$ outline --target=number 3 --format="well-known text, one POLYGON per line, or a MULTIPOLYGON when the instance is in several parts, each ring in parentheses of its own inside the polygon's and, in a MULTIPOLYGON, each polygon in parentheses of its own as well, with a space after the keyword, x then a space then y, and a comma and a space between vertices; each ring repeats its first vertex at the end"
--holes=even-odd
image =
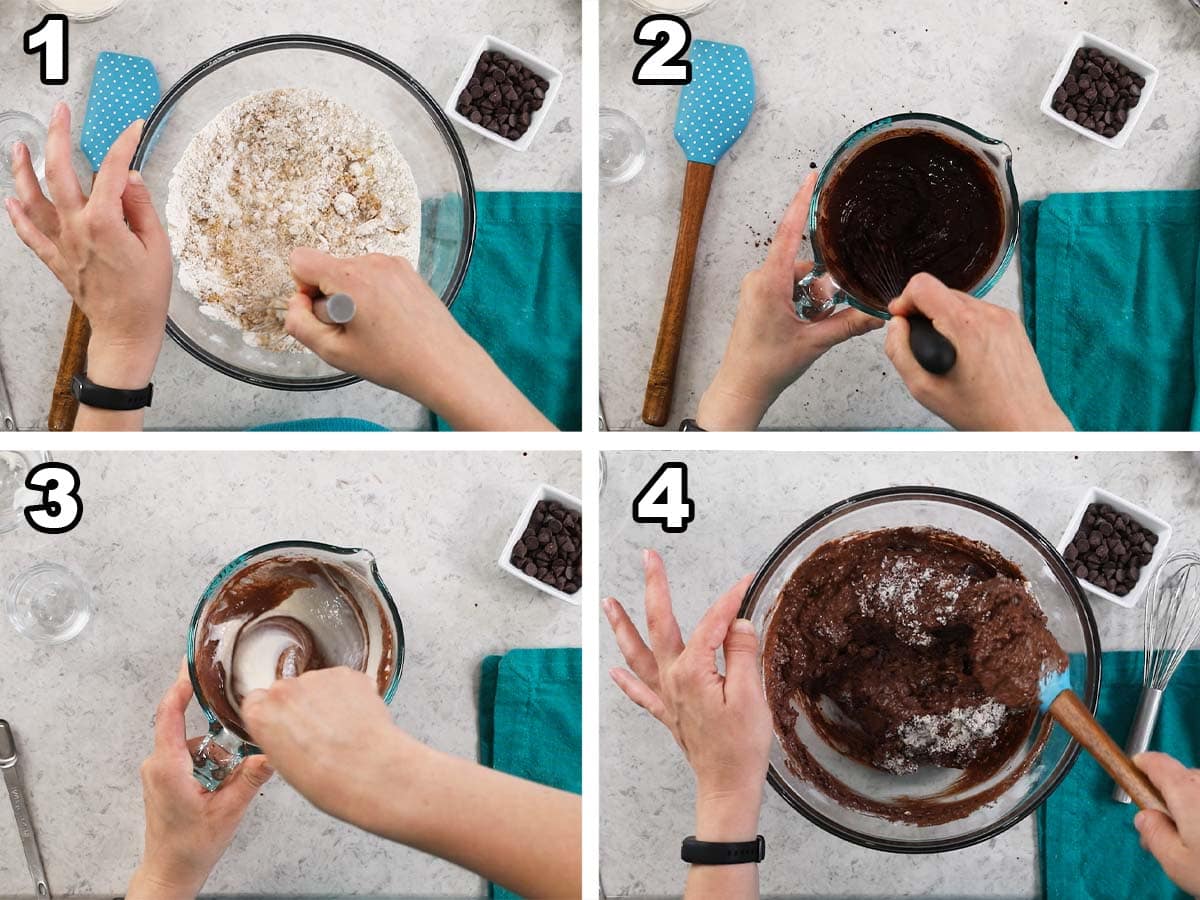
POLYGON ((78 494, 81 479, 75 469, 64 463, 51 462, 38 465, 29 472, 25 481, 26 488, 41 493, 40 504, 27 506, 23 513, 31 527, 42 533, 59 534, 68 532, 79 523, 83 512, 83 503, 78 494))
POLYGON ((634 43, 655 47, 635 65, 632 81, 638 85, 686 85, 691 83, 692 77, 691 62, 683 58, 690 47, 692 39, 690 28, 682 18, 669 15, 661 15, 644 18, 635 29, 634 43))
POLYGON ((633 521, 643 524, 660 524, 665 533, 684 533, 695 516, 695 504, 687 495, 687 466, 681 462, 668 462, 663 464, 633 501, 633 521))
POLYGON ((40 80, 44 85, 65 85, 68 80, 68 60, 67 56, 68 42, 67 19, 63 14, 47 14, 39 24, 24 34, 24 53, 41 55, 40 80))

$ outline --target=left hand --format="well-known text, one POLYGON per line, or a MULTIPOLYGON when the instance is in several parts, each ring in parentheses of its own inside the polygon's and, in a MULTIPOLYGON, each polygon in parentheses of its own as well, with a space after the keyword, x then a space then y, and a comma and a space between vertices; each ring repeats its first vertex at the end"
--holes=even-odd
POLYGON ((849 307, 819 321, 805 321, 796 314, 792 300, 796 282, 812 270, 812 263, 797 261, 817 176, 809 175, 784 215, 763 266, 747 275, 742 284, 739 304, 729 342, 717 374, 700 401, 696 423, 707 430, 754 430, 777 397, 833 346, 884 326, 883 320, 849 307))
POLYGON ((217 792, 207 792, 193 776, 191 756, 185 730, 184 713, 193 695, 186 664, 160 704, 156 713, 154 750, 141 766, 146 821, 144 858, 132 880, 125 900, 190 900, 196 896, 230 842, 251 801, 273 773, 263 756, 255 756, 243 761, 217 792))
POLYGON ((667 727, 687 758, 697 781, 697 836, 702 840, 752 840, 755 835, 773 733, 771 716, 761 685, 757 662, 758 640, 751 622, 736 618, 751 578, 747 576, 712 604, 685 645, 674 613, 664 565, 657 552, 644 550, 645 608, 650 647, 645 643, 625 609, 612 597, 602 604, 618 645, 631 671, 615 668, 609 673, 624 694, 667 727), (725 675, 717 670, 716 653, 719 648, 725 656, 725 675))
POLYGON ((46 178, 51 200, 43 194, 31 164, 28 149, 20 146, 14 154, 13 173, 18 197, 6 199, 5 206, 16 233, 61 282, 88 319, 92 333, 88 349, 88 376, 108 388, 143 389, 150 381, 164 337, 172 275, 170 243, 139 174, 129 170, 141 133, 141 122, 133 123, 112 145, 96 177, 90 196, 85 196, 72 164, 70 112, 64 103, 58 103, 51 118, 46 145, 46 178))

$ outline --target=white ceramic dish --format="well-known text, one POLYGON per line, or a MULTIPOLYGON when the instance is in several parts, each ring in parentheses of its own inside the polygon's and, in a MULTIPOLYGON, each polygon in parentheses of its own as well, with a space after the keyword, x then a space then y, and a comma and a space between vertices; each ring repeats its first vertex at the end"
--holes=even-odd
POLYGON ((470 56, 462 73, 443 109, 447 116, 459 126, 519 152, 524 152, 529 148, 546 119, 563 81, 563 73, 547 62, 495 36, 485 34, 470 56), (472 122, 457 111, 456 106, 459 97, 474 74, 475 68, 482 53, 498 51, 521 63, 548 82, 543 106, 532 114, 529 128, 519 140, 513 141, 472 122))
POLYGON ((1144 508, 1097 487, 1087 489, 1078 505, 1066 530, 1058 544, 1057 549, 1061 555, 1075 538, 1087 508, 1092 504, 1107 504, 1119 512, 1126 515, 1157 535, 1158 540, 1149 563, 1142 568, 1138 582, 1126 596, 1121 597, 1094 585, 1082 578, 1077 579, 1086 593, 1125 608, 1133 608, 1138 605, 1157 568, 1166 559, 1172 532, 1171 525, 1144 508))
POLYGON ((1148 105, 1158 80, 1158 69, 1140 57, 1088 32, 1081 32, 1070 45, 1042 100, 1040 110, 1050 119, 1077 133, 1114 149, 1124 148, 1135 129, 1143 112, 1148 105), (1083 127, 1055 111, 1052 106, 1054 94, 1062 84, 1067 75, 1076 52, 1080 48, 1101 50, 1144 78, 1146 82, 1142 89, 1139 103, 1129 111, 1125 127, 1113 138, 1108 138, 1083 127))
POLYGON ((526 574, 510 562, 513 548, 524 532, 536 504, 544 500, 555 501, 572 510, 578 514, 582 514, 582 502, 577 498, 546 484, 540 484, 532 493, 523 510, 498 559, 498 564, 501 569, 540 591, 572 605, 580 605, 582 588, 573 594, 568 594, 526 574))

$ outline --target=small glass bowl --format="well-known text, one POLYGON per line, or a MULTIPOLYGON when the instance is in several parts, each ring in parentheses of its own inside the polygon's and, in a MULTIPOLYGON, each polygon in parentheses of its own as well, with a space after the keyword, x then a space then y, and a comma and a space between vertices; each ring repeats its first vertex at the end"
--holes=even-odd
POLYGON ((88 589, 74 573, 58 564, 42 562, 16 575, 11 582, 5 601, 7 615, 18 632, 28 638, 42 643, 55 644, 66 642, 79 635, 90 620, 92 613, 92 601, 88 589))
POLYGON ((65 15, 69 20, 77 22, 93 22, 104 18, 115 12, 128 1, 126 0, 113 0, 105 7, 95 12, 87 13, 71 12, 69 3, 65 5, 49 0, 38 0, 38 5, 48 13, 65 15))
POLYGON ((684 9, 666 8, 652 0, 628 0, 634 7, 647 14, 672 14, 685 18, 700 13, 712 5, 717 0, 697 0, 684 9))
MULTIPOLYGON (((1084 675, 1071 686, 1094 713, 1100 682, 1100 646, 1095 621, 1077 581, 1050 542, 1016 515, 982 498, 950 490, 928 487, 892 487, 858 495, 822 510, 792 532, 769 556, 750 584, 740 615, 751 620, 760 636, 766 632, 780 592, 796 568, 822 544, 855 533, 895 527, 927 527, 943 529, 989 545, 1020 567, 1047 617, 1050 630, 1066 652, 1085 656, 1084 675)), ((768 782, 796 811, 832 834, 871 849, 905 853, 930 853, 961 849, 999 835, 1035 810, 1061 784, 1081 748, 1062 728, 1054 724, 1039 754, 1035 739, 1046 719, 1039 714, 1023 747, 1002 770, 1004 775, 1037 753, 1027 771, 1000 797, 965 817, 940 825, 921 826, 877 817, 840 804, 790 770, 778 739, 772 744, 768 782)), ((849 759, 818 738, 802 715, 797 731, 810 754, 833 776, 872 801, 895 804, 900 796, 960 801, 988 785, 976 785, 966 794, 941 795, 956 778, 951 770, 928 768, 908 776, 890 776, 849 759)))
MULTIPOLYGON (((475 187, 464 148, 438 103, 415 78, 389 60, 356 44, 313 35, 281 35, 261 38, 231 47, 192 69, 167 91, 148 119, 132 166, 140 170, 164 222, 171 173, 196 134, 226 107, 250 94, 290 86, 320 91, 376 120, 391 136, 410 167, 423 204, 418 272, 448 307, 452 304, 464 280, 474 246, 476 227, 475 187)), ((200 303, 174 280, 166 332, 189 353, 221 373, 257 386, 292 391, 322 390, 346 386, 361 379, 334 369, 312 353, 274 352, 245 343, 241 329, 209 318, 200 311, 200 303)))

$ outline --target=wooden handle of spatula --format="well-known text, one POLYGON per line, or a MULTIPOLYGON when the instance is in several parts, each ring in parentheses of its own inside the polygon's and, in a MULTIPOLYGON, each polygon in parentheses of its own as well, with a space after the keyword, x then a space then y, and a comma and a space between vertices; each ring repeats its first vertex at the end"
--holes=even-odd
POLYGON ((90 324, 82 311, 76 304, 72 303, 52 395, 48 420, 49 431, 72 431, 79 405, 72 393, 71 388, 73 377, 85 371, 87 346, 90 338, 90 324))
MULTIPOLYGON (((48 430, 61 432, 73 430, 79 406, 71 391, 71 387, 74 376, 85 372, 87 347, 90 339, 90 325, 85 315, 77 305, 72 303, 67 325, 57 373, 53 389, 48 419, 48 430)), ((97 174, 93 172, 92 180, 93 186, 97 174)))
POLYGON ((703 163, 689 162, 687 166, 675 254, 645 395, 642 417, 646 424, 660 427, 666 424, 669 417, 683 330, 703 221, 716 167, 703 163))
POLYGON ((1050 714, 1090 753, 1113 780, 1125 790, 1139 808, 1157 810, 1169 815, 1163 798, 1142 770, 1138 768, 1102 727, 1096 721, 1077 694, 1069 690, 1060 693, 1049 707, 1050 714))

